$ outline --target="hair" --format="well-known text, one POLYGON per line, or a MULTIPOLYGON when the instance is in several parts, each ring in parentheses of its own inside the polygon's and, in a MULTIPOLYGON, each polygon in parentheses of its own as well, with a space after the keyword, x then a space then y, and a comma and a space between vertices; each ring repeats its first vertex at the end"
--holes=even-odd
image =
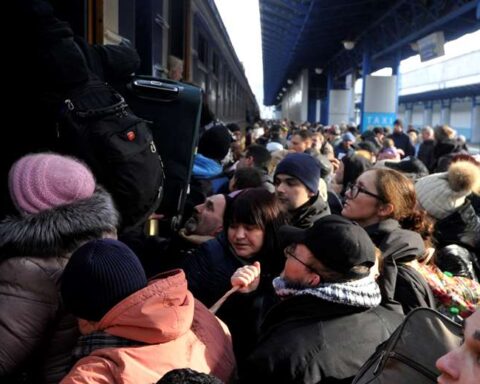
POLYGON ((385 138, 382 143, 383 147, 381 148, 385 149, 390 148, 395 148, 395 146, 394 141, 390 138, 385 138))
POLYGON ((308 130, 304 129, 305 130, 300 130, 295 132, 294 135, 299 135, 302 141, 311 140, 312 136, 312 133, 308 130))
POLYGON ((156 384, 222 384, 223 382, 218 378, 212 375, 204 373, 199 372, 189 368, 182 368, 180 369, 174 369, 166 373, 156 384))
POLYGON ((440 142, 452 139, 454 138, 456 134, 455 130, 450 127, 447 125, 440 125, 435 127, 434 132, 434 137, 435 141, 440 142))
POLYGON ((415 188, 413 182, 401 173, 393 169, 379 168, 370 170, 376 174, 376 189, 378 195, 384 203, 393 205, 393 211, 389 217, 398 221, 403 229, 411 230, 420 234, 425 241, 430 240, 433 230, 433 222, 427 217, 427 213, 424 210, 416 209, 417 203, 415 188))
POLYGON ((356 154, 352 156, 346 156, 342 158, 342 162, 344 166, 344 174, 343 176, 341 196, 344 196, 347 188, 348 184, 355 181, 361 174, 372 167, 371 161, 365 157, 356 154))
POLYGON ((236 170, 233 176, 236 179, 234 184, 235 190, 240 190, 248 188, 254 188, 262 186, 262 176, 260 172, 257 168, 252 168, 246 167, 248 168, 241 168, 236 170))
POLYGON ((403 128, 403 121, 400 119, 396 119, 393 124, 394 125, 398 125, 403 128))
POLYGON ((264 239, 262 249, 259 251, 257 259, 261 261, 265 266, 266 271, 278 274, 282 269, 284 264, 283 251, 280 246, 277 237, 277 233, 280 227, 286 223, 286 218, 281 209, 276 195, 263 188, 252 188, 240 192, 227 206, 225 218, 224 228, 228 229, 233 224, 238 224, 255 225, 264 231, 264 239))
POLYGON ((272 156, 268 150, 263 146, 256 144, 252 144, 247 148, 246 152, 246 156, 253 156, 254 165, 255 167, 267 170, 271 161, 272 156))

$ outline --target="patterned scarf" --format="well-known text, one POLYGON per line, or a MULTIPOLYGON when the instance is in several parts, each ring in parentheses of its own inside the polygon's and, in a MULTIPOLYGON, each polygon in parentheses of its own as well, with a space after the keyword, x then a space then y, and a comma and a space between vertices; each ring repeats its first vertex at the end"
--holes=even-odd
POLYGON ((281 277, 275 278, 272 283, 276 293, 281 298, 286 298, 298 295, 313 295, 326 301, 359 307, 365 307, 369 308, 378 306, 381 301, 381 293, 378 285, 372 276, 368 276, 359 280, 352 281, 341 283, 322 283, 315 287, 305 287, 290 283, 281 277))

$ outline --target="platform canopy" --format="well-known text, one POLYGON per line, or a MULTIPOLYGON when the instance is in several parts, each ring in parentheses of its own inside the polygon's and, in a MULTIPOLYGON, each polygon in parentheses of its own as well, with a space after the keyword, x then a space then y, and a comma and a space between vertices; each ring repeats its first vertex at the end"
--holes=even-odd
POLYGON ((392 65, 400 60, 416 54, 415 47, 417 40, 431 33, 440 31, 444 33, 445 41, 450 41, 480 28, 480 2, 476 0, 402 0, 398 1, 386 0, 260 0, 260 10, 262 34, 264 85, 264 105, 273 105, 277 103, 277 96, 288 83, 296 77, 301 69, 307 68, 313 72, 316 68, 331 72, 337 79, 360 69, 364 52, 369 51, 372 71, 392 65), (344 48, 344 41, 353 42, 354 48, 349 50, 344 48))

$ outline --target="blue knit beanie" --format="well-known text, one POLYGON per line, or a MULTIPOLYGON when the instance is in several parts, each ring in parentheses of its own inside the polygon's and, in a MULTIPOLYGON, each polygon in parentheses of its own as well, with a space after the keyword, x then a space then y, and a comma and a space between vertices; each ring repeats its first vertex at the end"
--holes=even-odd
POLYGON ((306 153, 293 153, 288 155, 277 165, 274 176, 281 174, 286 174, 299 179, 312 193, 317 193, 318 189, 321 172, 321 164, 317 159, 306 153))
POLYGON ((61 294, 66 308, 74 315, 79 318, 91 321, 99 321, 112 308, 121 301, 135 292, 147 286, 147 279, 143 268, 138 258, 129 247, 119 241, 110 239, 93 240, 85 244, 73 253, 63 273, 61 287, 61 294))

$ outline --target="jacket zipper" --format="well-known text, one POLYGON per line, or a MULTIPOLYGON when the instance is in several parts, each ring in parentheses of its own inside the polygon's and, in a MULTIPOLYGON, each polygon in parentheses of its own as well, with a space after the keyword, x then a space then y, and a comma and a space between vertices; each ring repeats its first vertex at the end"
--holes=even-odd
POLYGON ((434 381, 435 382, 438 375, 423 366, 401 354, 391 351, 388 356, 404 363, 417 371, 418 371, 428 378, 434 381))

